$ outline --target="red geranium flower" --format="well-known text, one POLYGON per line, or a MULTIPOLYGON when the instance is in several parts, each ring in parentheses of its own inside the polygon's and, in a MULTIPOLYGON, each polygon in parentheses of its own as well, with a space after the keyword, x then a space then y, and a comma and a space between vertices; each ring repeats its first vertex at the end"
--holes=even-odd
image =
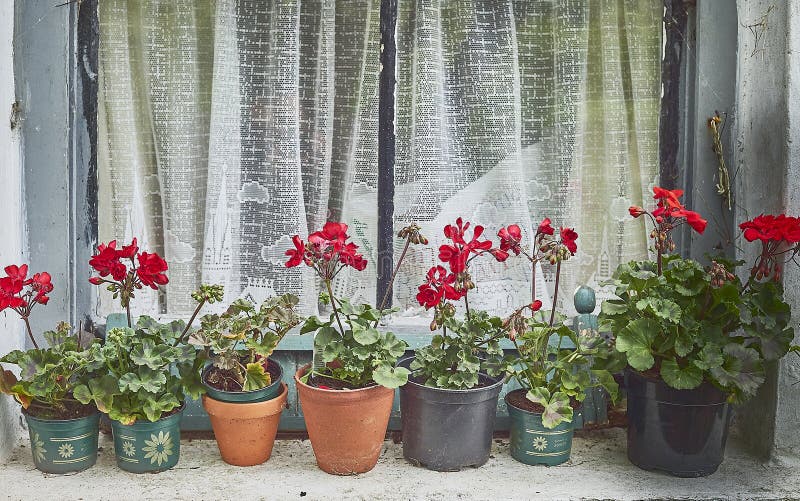
POLYGON ((36 294, 33 300, 41 304, 46 304, 49 300, 47 294, 53 290, 54 288, 51 282, 51 275, 45 271, 41 273, 36 273, 32 280, 32 287, 36 294))
POLYGON ((168 278, 164 273, 168 268, 166 261, 157 254, 143 252, 138 255, 139 266, 136 271, 138 277, 144 285, 151 287, 153 289, 157 289, 159 285, 164 285, 168 283, 168 278))
POLYGON ((127 274, 127 267, 120 262, 120 255, 116 248, 116 242, 115 240, 105 244, 98 245, 98 253, 91 258, 89 262, 90 266, 96 270, 102 278, 110 274, 114 280, 119 281, 123 280, 127 274))
POLYGON ((685 218, 687 223, 699 234, 703 233, 707 225, 707 220, 704 219, 696 212, 685 209, 681 209, 679 210, 673 211, 672 216, 678 218, 685 218))
POLYGON ((294 249, 289 249, 284 253, 291 258, 284 264, 287 268, 291 267, 295 267, 304 262, 307 262, 305 255, 306 250, 304 242, 300 239, 299 235, 292 236, 292 241, 295 247, 294 249))
MULTIPOLYGON (((460 273, 465 271, 468 258, 471 253, 479 254, 483 251, 490 251, 493 243, 489 240, 480 241, 479 239, 484 230, 484 226, 476 225, 473 230, 471 239, 468 242, 465 237, 466 233, 470 226, 469 222, 464 223, 460 216, 456 221, 456 225, 446 225, 444 229, 444 234, 447 238, 452 240, 454 244, 446 244, 439 247, 439 259, 449 264, 450 268, 453 273, 460 273)), ((502 262, 507 256, 507 254, 499 253, 495 257, 502 262)))
POLYGON ((560 230, 561 243, 566 246, 566 247, 570 252, 573 256, 577 251, 577 246, 576 241, 579 235, 571 228, 566 228, 562 227, 560 230))
POLYGON ((121 258, 133 259, 138 251, 137 240, 138 239, 134 238, 129 246, 123 246, 123 248, 118 252, 118 256, 121 258))
POLYGON ((632 217, 637 218, 646 213, 646 212, 643 208, 636 206, 632 206, 630 207, 629 208, 629 212, 632 217))
POLYGON ((419 286, 417 297, 419 304, 427 309, 438 306, 443 299, 456 300, 463 298, 463 293, 453 286, 456 280, 455 275, 447 272, 445 268, 437 265, 429 269, 426 276, 426 282, 419 286))
POLYGON ((520 245, 522 237, 520 228, 517 224, 512 224, 507 227, 499 229, 498 236, 500 239, 500 250, 507 252, 512 251, 515 255, 519 255, 521 251, 520 245))
POLYGON ((752 220, 744 222, 739 225, 744 232, 744 237, 749 241, 760 240, 764 242, 771 241, 783 241, 792 244, 800 242, 800 218, 792 217, 781 214, 777 216, 761 214, 752 220))
POLYGON ((551 224, 551 220, 545 217, 539 225, 537 230, 537 234, 549 235, 553 235, 555 231, 551 224))
POLYGON ((678 199, 684 194, 683 190, 678 189, 672 190, 668 190, 657 186, 653 188, 654 196, 653 198, 659 200, 659 206, 662 206, 662 203, 668 207, 673 208, 683 208, 683 206, 678 199))
POLYGON ((542 301, 537 299, 530 304, 530 308, 532 312, 534 312, 539 311, 542 307, 542 301))

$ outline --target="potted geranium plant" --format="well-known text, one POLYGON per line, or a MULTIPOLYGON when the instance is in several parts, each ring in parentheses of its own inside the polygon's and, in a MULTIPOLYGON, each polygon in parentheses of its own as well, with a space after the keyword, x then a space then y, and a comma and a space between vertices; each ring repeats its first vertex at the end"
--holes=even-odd
POLYGON ((413 371, 407 385, 401 388, 401 416, 403 431, 403 455, 409 462, 437 471, 455 471, 467 466, 481 466, 489 457, 498 397, 503 384, 502 369, 502 350, 498 342, 504 336, 502 319, 470 308, 469 295, 475 287, 470 271, 471 261, 486 254, 501 262, 509 256, 507 252, 494 246, 490 240, 481 240, 484 228, 478 224, 470 231, 470 223, 458 218, 455 225, 447 225, 443 232, 448 242, 440 245, 438 257, 445 266, 437 265, 428 270, 424 283, 419 286, 416 298, 421 306, 435 311, 430 330, 441 329, 441 334, 434 335, 430 345, 415 350, 414 356, 403 360, 400 365, 413 371), (466 316, 458 318, 453 301, 463 300, 466 316))
POLYGON ((286 384, 282 382, 283 372, 281 365, 270 357, 280 341, 301 319, 295 311, 298 300, 297 296, 286 294, 266 300, 258 307, 243 299, 235 300, 223 314, 204 315, 201 319, 201 326, 194 334, 194 339, 206 348, 206 356, 212 361, 202 372, 201 380, 206 389, 202 404, 209 415, 222 458, 228 463, 239 466, 249 466, 263 463, 270 458, 282 410, 285 406, 288 390, 286 384))
MULTIPOLYGON (((117 463, 120 468, 134 473, 157 472, 171 468, 178 462, 180 446, 180 419, 187 397, 198 398, 205 390, 200 382, 200 371, 204 362, 195 347, 185 343, 191 325, 178 320, 164 326, 148 316, 141 316, 134 326, 111 329, 108 333, 98 356, 103 366, 86 384, 77 386, 74 391, 75 398, 85 404, 92 402, 111 419, 117 463)), ((138 289, 148 286, 154 289, 167 283, 167 263, 157 254, 139 251, 135 240, 118 251, 115 242, 99 246, 90 263, 101 276, 90 278, 90 282, 97 285, 106 284, 127 310, 130 325, 130 300, 138 289)), ((192 316, 193 320, 203 305, 222 300, 222 287, 204 285, 191 295, 198 304, 192 316)))
POLYGON ((6 276, 0 279, 0 312, 10 307, 24 320, 27 334, 34 348, 27 350, 15 350, 0 358, 0 362, 16 365, 21 370, 19 381, 12 371, 0 369, 0 391, 11 395, 21 404, 28 427, 34 463, 37 469, 47 473, 65 473, 85 470, 96 463, 99 426, 97 409, 92 405, 81 404, 73 396, 74 388, 85 381, 97 367, 94 348, 82 349, 78 333, 72 335, 70 326, 62 321, 55 330, 43 333, 48 346, 40 349, 32 331, 29 320, 32 310, 38 305, 47 304, 52 287, 50 274, 43 272, 27 277, 27 265, 5 267, 6 276))
MULTIPOLYGON (((406 383, 409 370, 396 366, 398 358, 404 354, 407 344, 392 333, 377 329, 381 317, 391 311, 384 308, 386 297, 378 309, 368 304, 355 305, 346 299, 333 296, 332 279, 348 266, 360 272, 367 264, 354 243, 348 241, 347 224, 327 221, 322 230, 310 234, 305 242, 298 236, 293 237, 295 248, 287 251, 287 268, 304 264, 312 268, 324 285, 326 292, 320 295, 321 300, 332 308, 328 318, 308 317, 302 327, 300 333, 314 332, 314 351, 319 363, 302 367, 295 373, 295 381, 309 436, 319 467, 328 473, 346 475, 366 472, 374 467, 380 454, 394 398, 394 389, 406 383)), ((399 233, 407 238, 406 249, 411 242, 422 244, 425 240, 412 225, 399 233)), ((400 258, 395 268, 395 273, 402 262, 400 258)))
POLYGON ((503 324, 518 353, 505 359, 505 371, 510 379, 516 380, 521 387, 506 394, 505 398, 511 422, 510 431, 510 453, 516 460, 528 464, 558 465, 570 458, 573 431, 573 414, 585 398, 587 389, 598 386, 605 388, 615 401, 618 388, 610 371, 601 368, 599 363, 608 353, 606 341, 595 331, 587 329, 577 333, 563 323, 563 318, 555 312, 562 263, 577 252, 577 233, 571 228, 561 228, 557 237, 549 219, 545 218, 538 227, 530 249, 523 246, 521 228, 516 224, 500 230, 501 249, 523 257, 530 261, 532 280, 535 284, 537 264, 547 262, 555 266, 554 305, 548 315, 541 311, 542 301, 536 298, 536 288, 532 287, 531 302, 513 312, 503 324))
POLYGON ((746 240, 762 242, 761 251, 744 284, 735 274, 734 264, 718 258, 705 267, 696 261, 669 254, 676 247, 670 234, 685 223, 701 234, 708 224, 700 215, 685 208, 680 201, 682 190, 667 190, 657 187, 653 189, 657 206, 652 212, 639 207, 630 207, 632 217, 646 217, 653 226, 650 236, 654 242, 656 261, 646 260, 619 265, 611 280, 618 298, 603 302, 600 318, 601 327, 614 333, 616 351, 623 354, 627 367, 625 375, 628 404, 628 458, 640 468, 662 470, 677 476, 704 476, 713 473, 722 461, 732 409, 730 404, 741 402, 754 395, 764 380, 764 364, 780 359, 788 352, 793 335, 790 307, 784 301, 780 278, 785 256, 797 255, 800 238, 800 219, 783 216, 761 216, 740 225, 746 240))

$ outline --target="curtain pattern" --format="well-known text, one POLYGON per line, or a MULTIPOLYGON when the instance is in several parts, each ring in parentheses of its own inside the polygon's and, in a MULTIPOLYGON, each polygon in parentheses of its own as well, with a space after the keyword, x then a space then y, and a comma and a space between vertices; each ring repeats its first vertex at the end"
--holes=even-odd
MULTIPOLYGON (((100 240, 140 238, 144 245, 167 256, 171 281, 162 295, 149 292, 135 303, 140 309, 178 315, 191 308, 189 294, 200 282, 224 283, 228 300, 245 295, 257 300, 272 293, 295 292, 307 312, 315 311, 318 286, 308 271, 283 268, 283 252, 291 246, 289 235, 317 229, 327 219, 345 220, 371 264, 364 272, 341 276, 336 288, 352 299, 374 301, 377 222, 377 138, 379 59, 379 0, 258 1, 254 0, 105 0, 100 3, 100 240)), ((617 263, 645 255, 647 242, 642 222, 627 217, 627 206, 643 204, 657 178, 662 6, 658 0, 465 0, 400 0, 398 14, 397 45, 395 230, 414 220, 420 224, 433 244, 426 249, 413 249, 395 284, 395 303, 412 315, 419 312, 413 297, 426 269, 434 263, 443 225, 459 216, 484 225, 492 236, 501 225, 516 222, 529 229, 545 216, 579 231, 579 253, 566 265, 562 292, 607 278, 617 263)), ((527 268, 521 261, 501 263, 475 261, 476 306, 501 313, 525 301, 531 286, 527 268)))

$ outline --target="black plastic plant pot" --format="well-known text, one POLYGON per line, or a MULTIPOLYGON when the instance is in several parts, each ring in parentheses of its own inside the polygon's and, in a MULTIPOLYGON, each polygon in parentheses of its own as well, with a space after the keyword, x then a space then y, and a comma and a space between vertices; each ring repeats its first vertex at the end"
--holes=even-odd
POLYGON ((627 447, 629 460, 641 469, 662 471, 678 477, 702 477, 714 473, 722 462, 733 408, 726 401, 727 395, 706 382, 694 390, 677 390, 668 386, 660 379, 647 377, 629 368, 625 375, 628 404, 627 412, 628 424, 627 447))
MULTIPOLYGON (((481 374, 479 379, 484 386, 468 390, 450 390, 428 387, 411 380, 400 388, 400 402, 403 437, 403 455, 410 463, 436 471, 457 471, 466 467, 478 467, 487 462, 490 453, 498 400, 503 383, 503 378, 494 378, 481 374)), ((401 360, 399 365, 408 368, 414 357, 401 360)))

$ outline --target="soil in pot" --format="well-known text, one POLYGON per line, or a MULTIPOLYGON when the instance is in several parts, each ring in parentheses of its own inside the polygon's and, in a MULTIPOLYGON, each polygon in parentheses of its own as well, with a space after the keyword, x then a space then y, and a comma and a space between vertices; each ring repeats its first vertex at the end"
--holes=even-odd
POLYGON ((251 466, 261 464, 270 458, 282 411, 286 405, 288 389, 286 384, 280 383, 281 390, 278 396, 267 401, 245 403, 239 402, 226 402, 215 400, 207 395, 203 395, 203 405, 209 416, 222 459, 227 463, 238 466, 251 466))
MULTIPOLYGON (((505 399, 508 409, 510 421, 510 453, 516 460, 525 464, 554 466, 566 462, 570 457, 573 433, 573 421, 565 422, 551 429, 545 427, 542 423, 542 414, 544 407, 539 404, 532 402, 525 397, 527 390, 523 389, 518 389, 506 394, 505 399)), ((580 403, 572 400, 570 404, 574 410, 580 409, 580 403)))
MULTIPOLYGON (((480 374, 481 386, 468 390, 450 390, 427 387, 411 379, 408 383, 400 388, 400 402, 403 433, 403 455, 410 463, 438 471, 457 471, 466 467, 477 467, 483 465, 489 458, 496 414, 497 400, 502 387, 502 378, 492 378, 480 374)), ((414 358, 401 359, 400 366, 408 367, 414 358)))
POLYGON ((628 459, 642 469, 663 471, 672 475, 682 477, 693 477, 706 476, 714 473, 722 462, 733 408, 727 402, 727 396, 709 383, 705 382, 698 388, 690 390, 677 390, 668 386, 659 378, 628 370, 626 374, 628 430, 628 459))
MULTIPOLYGON (((219 368, 212 365, 203 373, 203 382, 207 385, 218 390, 228 392, 242 392, 243 389, 241 384, 236 378, 236 372, 232 370, 219 368)), ((282 371, 279 365, 269 358, 266 370, 270 375, 270 379, 272 383, 280 381, 282 375, 282 371)), ((244 365, 249 362, 249 358, 243 358, 239 361, 244 365)))
POLYGON ((32 417, 45 420, 69 420, 82 418, 91 416, 98 413, 97 408, 93 405, 84 405, 79 402, 70 400, 65 400, 63 409, 59 409, 33 401, 25 412, 32 417))
POLYGON ((28 427, 33 458, 36 468, 43 472, 59 474, 82 471, 94 465, 97 459, 99 426, 99 414, 96 410, 89 415, 74 419, 60 420, 41 419, 23 411, 28 427))
POLYGON ((165 414, 158 421, 152 422, 145 420, 138 420, 130 425, 125 425, 117 421, 111 420, 117 464, 123 470, 134 473, 153 473, 168 470, 177 464, 180 454, 180 421, 185 405, 165 414))
POLYGON ((377 385, 365 388, 336 390, 319 388, 304 383, 300 380, 310 368, 310 363, 296 371, 295 382, 309 437, 319 467, 325 472, 338 475, 352 475, 366 472, 372 469, 376 464, 382 448, 394 398, 394 390, 377 385))

